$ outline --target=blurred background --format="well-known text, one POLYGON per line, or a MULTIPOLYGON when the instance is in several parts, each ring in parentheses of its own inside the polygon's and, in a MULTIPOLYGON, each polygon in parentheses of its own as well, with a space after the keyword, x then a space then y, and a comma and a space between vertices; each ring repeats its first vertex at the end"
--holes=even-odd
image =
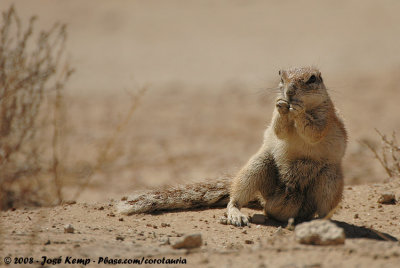
MULTIPOLYGON (((260 146, 264 129, 268 126, 274 105, 274 89, 278 84, 278 69, 296 66, 313 65, 319 67, 331 95, 344 118, 349 134, 349 142, 344 164, 347 185, 384 181, 388 176, 364 142, 379 148, 380 138, 374 129, 389 135, 394 131, 399 131, 400 69, 400 2, 395 0, 377 1, 275 1, 197 1, 187 0, 183 1, 73 0, 1 0, 0 9, 3 13, 13 3, 23 24, 27 24, 30 16, 37 15, 36 29, 49 29, 56 21, 67 24, 66 57, 75 71, 66 85, 63 96, 66 105, 59 156, 59 174, 64 198, 90 202, 118 198, 137 189, 202 180, 236 172, 260 146)), ((47 176, 51 181, 53 174, 36 175, 36 179, 47 176)))

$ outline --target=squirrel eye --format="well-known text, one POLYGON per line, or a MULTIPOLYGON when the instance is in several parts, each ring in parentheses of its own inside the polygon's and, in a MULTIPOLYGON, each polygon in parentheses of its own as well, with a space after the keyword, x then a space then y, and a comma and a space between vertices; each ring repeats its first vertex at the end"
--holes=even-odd
POLYGON ((314 75, 312 75, 306 83, 307 84, 311 84, 316 82, 316 76, 314 75))

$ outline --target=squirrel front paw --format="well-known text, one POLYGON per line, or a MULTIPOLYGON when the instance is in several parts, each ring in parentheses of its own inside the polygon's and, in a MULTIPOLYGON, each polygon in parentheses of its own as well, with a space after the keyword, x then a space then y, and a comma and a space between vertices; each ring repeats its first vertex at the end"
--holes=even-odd
POLYGON ((276 107, 279 113, 282 114, 287 114, 289 111, 289 106, 290 108, 289 102, 283 99, 278 99, 276 102, 276 107))
POLYGON ((244 226, 250 226, 250 222, 248 217, 239 211, 240 210, 236 208, 232 208, 228 210, 227 222, 232 225, 239 227, 244 226))
POLYGON ((298 114, 304 113, 305 109, 305 108, 302 102, 301 101, 291 102, 289 109, 289 112, 295 116, 300 115, 298 114))

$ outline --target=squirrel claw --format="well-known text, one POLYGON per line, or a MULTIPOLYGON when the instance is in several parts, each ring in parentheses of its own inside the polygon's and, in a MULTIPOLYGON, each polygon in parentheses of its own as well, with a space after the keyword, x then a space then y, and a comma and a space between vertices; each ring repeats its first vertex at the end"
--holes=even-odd
POLYGON ((295 115, 297 115, 305 111, 305 109, 301 102, 294 102, 296 103, 291 103, 289 109, 289 111, 295 115))
POLYGON ((237 227, 248 226, 250 226, 250 223, 249 218, 240 212, 238 211, 233 211, 230 213, 228 213, 228 223, 237 227))
POLYGON ((276 102, 276 107, 279 113, 281 114, 285 114, 289 112, 289 104, 286 100, 282 99, 278 99, 276 102))

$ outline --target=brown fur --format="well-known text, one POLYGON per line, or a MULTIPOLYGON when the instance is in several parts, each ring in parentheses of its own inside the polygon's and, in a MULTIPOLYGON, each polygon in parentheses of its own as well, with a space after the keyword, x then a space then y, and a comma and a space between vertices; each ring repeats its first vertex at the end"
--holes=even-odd
POLYGON ((338 205, 342 197, 343 185, 343 179, 341 167, 341 161, 345 151, 347 137, 343 122, 339 119, 332 102, 323 83, 319 70, 313 67, 305 67, 280 71, 281 81, 279 85, 280 92, 276 101, 276 107, 273 114, 272 122, 265 132, 264 141, 260 149, 247 163, 233 180, 230 193, 230 201, 228 205, 228 223, 239 226, 249 224, 248 218, 239 211, 241 206, 253 199, 255 195, 260 194, 265 204, 264 210, 266 214, 280 221, 286 221, 290 218, 301 220, 311 219, 316 214, 322 218, 338 205))
POLYGON ((228 205, 228 223, 239 226, 250 223, 247 217, 240 212, 240 208, 258 197, 264 208, 266 214, 280 221, 286 221, 290 218, 301 220, 311 219, 317 214, 322 218, 338 205, 342 197, 343 185, 343 180, 341 168, 341 161, 345 151, 347 137, 344 125, 337 115, 332 102, 323 83, 320 73, 316 68, 309 67, 280 71, 281 81, 272 120, 264 135, 264 141, 260 149, 247 163, 233 180, 229 191, 229 179, 223 178, 213 181, 204 182, 133 194, 126 200, 118 203, 118 212, 126 214, 155 212, 154 211, 228 205))

